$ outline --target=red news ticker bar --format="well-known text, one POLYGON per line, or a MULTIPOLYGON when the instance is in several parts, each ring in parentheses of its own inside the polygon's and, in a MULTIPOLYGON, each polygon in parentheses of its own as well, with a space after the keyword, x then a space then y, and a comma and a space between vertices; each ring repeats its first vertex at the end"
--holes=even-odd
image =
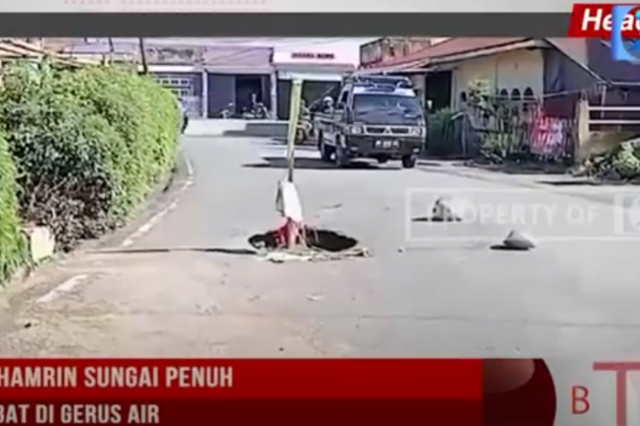
MULTIPOLYGON (((588 38, 595 38, 610 39, 612 30, 612 12, 614 4, 574 4, 573 6, 568 29, 567 37, 588 38)), ((626 22, 623 26, 622 34, 624 38, 628 38, 635 39, 640 37, 639 31, 637 26, 638 24, 634 16, 629 16, 626 22)), ((640 5, 627 3, 628 5, 635 6, 640 6, 640 5)), ((625 3, 620 3, 616 5, 625 5, 625 3)))
POLYGON ((229 398, 313 399, 403 399, 482 400, 482 360, 343 360, 253 360, 193 359, 10 359, 0 362, 0 399, 24 399, 137 398, 177 398, 188 399, 214 397, 229 398), (121 374, 130 373, 131 382, 122 386, 109 379, 102 388, 95 385, 99 374, 121 374), (38 379, 38 373, 41 379, 46 373, 58 381, 52 384, 42 383, 40 387, 26 387, 13 379, 38 379), (150 386, 136 386, 136 379, 143 371, 155 373, 157 377, 150 386), (199 386, 198 377, 207 372, 211 373, 211 386, 199 386), (189 386, 180 386, 180 379, 189 386), (167 381, 172 373, 175 380, 167 381), (59 382, 66 377, 66 383, 59 382), (94 378, 93 387, 89 381, 94 378))
MULTIPOLYGON (((343 424, 353 426, 483 426, 481 401, 467 400, 335 400, 253 400, 231 399, 202 399, 198 400, 139 400, 134 403, 125 400, 95 401, 91 400, 27 402, 25 418, 20 418, 18 424, 45 424, 52 426, 67 424, 107 425, 157 424, 163 426, 209 426, 217 424, 228 426, 322 426, 343 424), (44 423, 42 417, 36 419, 36 415, 44 412, 51 416, 44 423), (133 417, 146 416, 146 421, 134 424, 133 417), (38 408, 38 403, 48 408, 38 408), (115 407, 120 407, 115 415, 115 407)), ((5 421, 9 409, 6 402, 0 404, 0 411, 4 410, 5 421)), ((21 401, 14 400, 15 405, 21 401)))

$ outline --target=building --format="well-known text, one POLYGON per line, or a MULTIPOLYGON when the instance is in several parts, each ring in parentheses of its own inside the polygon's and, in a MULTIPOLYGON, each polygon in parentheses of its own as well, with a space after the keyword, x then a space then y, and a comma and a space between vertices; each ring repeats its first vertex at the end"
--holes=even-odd
POLYGON ((203 58, 203 68, 207 76, 205 89, 207 102, 207 112, 205 116, 209 118, 220 117, 223 110, 227 109, 236 114, 241 114, 244 108, 250 108, 252 95, 256 95, 257 101, 263 103, 268 110, 275 115, 276 96, 275 71, 271 64, 273 49, 268 47, 214 46, 205 47, 203 58))
MULTIPOLYGON (((258 101, 264 104, 274 118, 288 119, 291 83, 294 78, 304 80, 302 97, 310 104, 338 86, 345 73, 356 70, 359 64, 361 39, 344 38, 340 39, 301 39, 284 41, 275 39, 262 40, 254 39, 210 39, 167 39, 149 38, 142 41, 149 71, 156 76, 161 83, 172 90, 181 99, 191 117, 218 118, 226 111, 240 115, 245 108, 249 107, 252 95, 256 95, 258 101)), ((45 43, 73 58, 81 57, 99 61, 107 59, 142 64, 140 38, 69 38, 64 39, 46 39, 45 43)))
POLYGON ((310 104, 319 99, 338 89, 345 74, 357 70, 359 62, 359 48, 352 42, 336 43, 330 44, 313 44, 275 48, 273 56, 273 66, 277 76, 277 118, 282 119, 288 119, 290 102, 291 83, 294 79, 303 80, 302 97, 306 103, 310 104))
MULTIPOLYGON (((271 63, 273 49, 263 47, 213 46, 189 44, 164 43, 162 39, 145 39, 143 44, 149 72, 155 76, 161 84, 171 89, 182 102, 191 117, 218 118, 223 110, 228 109, 239 115, 249 104, 252 92, 270 109, 275 105, 274 72, 271 63)), ((73 57, 112 58, 118 61, 142 64, 140 40, 101 39, 76 39, 66 40, 65 45, 61 47, 62 52, 73 57)))
MULTIPOLYGON (((195 47, 182 48, 178 46, 149 45, 145 40, 144 48, 146 61, 150 72, 156 76, 161 83, 172 90, 181 100, 190 116, 198 117, 203 115, 205 108, 203 87, 204 75, 201 65, 202 51, 195 47)), ((101 38, 95 39, 84 38, 86 39, 67 39, 63 45, 58 44, 61 52, 75 58, 87 58, 125 62, 136 64, 141 68, 142 59, 140 43, 134 40, 128 41, 101 38)))
MULTIPOLYGON (((529 153, 545 158, 563 158, 571 149, 573 158, 582 158, 596 152, 604 152, 625 138, 629 139, 638 134, 640 111, 640 67, 632 63, 613 61, 609 43, 598 39, 542 38, 513 37, 509 38, 453 38, 400 57, 388 58, 367 69, 372 72, 409 75, 423 91, 423 98, 435 110, 446 108, 468 111, 475 122, 486 131, 491 122, 482 118, 480 112, 467 110, 470 86, 481 79, 486 85, 490 96, 507 100, 524 124, 516 132, 525 129, 528 133, 529 153)), ((472 135, 467 135, 464 143, 458 141, 464 153, 472 135)), ((451 143, 451 137, 445 134, 442 140, 451 143)), ((507 131, 499 128, 491 128, 497 133, 507 131)))
MULTIPOLYGON (((606 86, 611 96, 623 86, 632 87, 635 81, 640 81, 640 66, 614 61, 606 44, 599 40, 556 38, 537 39, 521 37, 515 38, 452 38, 417 50, 407 55, 388 57, 367 68, 371 71, 411 75, 419 86, 423 86, 425 99, 431 100, 435 108, 449 107, 458 108, 466 101, 469 86, 473 81, 484 80, 495 95, 512 99, 545 98, 552 104, 553 98, 566 100, 569 95, 576 97, 587 92, 598 92, 606 86)), ((571 102, 565 104, 565 114, 572 115, 571 102)))
POLYGON ((377 67, 384 63, 411 55, 426 48, 439 43, 448 39, 444 37, 382 37, 364 44, 360 48, 360 59, 359 57, 360 68, 365 69, 377 67))
MULTIPOLYGON (((446 37, 383 37, 362 45, 360 49, 360 68, 366 70, 374 70, 386 67, 390 64, 400 62, 404 64, 406 59, 418 55, 425 50, 445 41, 451 39, 446 37)), ((426 100, 425 93, 425 81, 423 73, 408 73, 407 75, 412 78, 415 89, 423 104, 426 100)))

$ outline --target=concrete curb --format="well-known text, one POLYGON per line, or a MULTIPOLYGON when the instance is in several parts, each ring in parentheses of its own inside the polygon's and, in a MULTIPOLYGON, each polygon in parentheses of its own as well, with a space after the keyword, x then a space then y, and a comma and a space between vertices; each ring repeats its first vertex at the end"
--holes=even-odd
POLYGON ((75 249, 67 253, 57 252, 38 262, 34 262, 19 269, 15 272, 14 277, 6 282, 0 289, 0 310, 9 308, 9 300, 14 294, 30 288, 27 284, 30 278, 37 273, 47 274, 47 268, 52 268, 61 262, 100 248, 118 244, 113 241, 123 240, 122 236, 131 233, 131 227, 137 225, 142 219, 145 223, 167 204, 171 205, 185 186, 185 182, 189 182, 193 172, 191 165, 181 150, 174 170, 167 178, 162 180, 150 194, 146 201, 141 205, 137 211, 132 213, 130 222, 110 232, 95 240, 81 241, 75 249))

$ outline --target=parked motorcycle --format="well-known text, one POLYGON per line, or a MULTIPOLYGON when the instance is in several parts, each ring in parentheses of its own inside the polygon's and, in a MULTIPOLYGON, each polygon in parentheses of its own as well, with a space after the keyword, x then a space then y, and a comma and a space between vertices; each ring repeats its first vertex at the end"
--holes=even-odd
POLYGON ((235 106, 233 103, 229 103, 226 108, 222 110, 220 114, 221 118, 225 119, 229 119, 233 117, 235 114, 235 106))
POLYGON ((242 114, 242 118, 249 120, 255 119, 262 120, 269 119, 270 115, 269 111, 263 103, 256 103, 253 107, 244 109, 242 114))

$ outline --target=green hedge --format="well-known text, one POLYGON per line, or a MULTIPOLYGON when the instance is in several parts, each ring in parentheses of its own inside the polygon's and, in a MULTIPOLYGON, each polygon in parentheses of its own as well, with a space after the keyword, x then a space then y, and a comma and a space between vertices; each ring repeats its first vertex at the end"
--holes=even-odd
POLYGON ((179 129, 179 113, 175 96, 151 79, 123 69, 106 68, 89 68, 77 70, 58 70, 46 64, 14 64, 4 70, 4 86, 0 93, 0 122, 18 171, 20 215, 25 222, 48 226, 52 229, 60 248, 67 250, 73 248, 79 241, 97 237, 122 223, 140 204, 159 180, 168 175, 174 165, 179 129))
POLYGON ((24 235, 21 231, 18 213, 17 187, 15 179, 15 169, 5 138, 0 136, 0 283, 4 282, 23 264, 26 257, 26 247, 24 235))

